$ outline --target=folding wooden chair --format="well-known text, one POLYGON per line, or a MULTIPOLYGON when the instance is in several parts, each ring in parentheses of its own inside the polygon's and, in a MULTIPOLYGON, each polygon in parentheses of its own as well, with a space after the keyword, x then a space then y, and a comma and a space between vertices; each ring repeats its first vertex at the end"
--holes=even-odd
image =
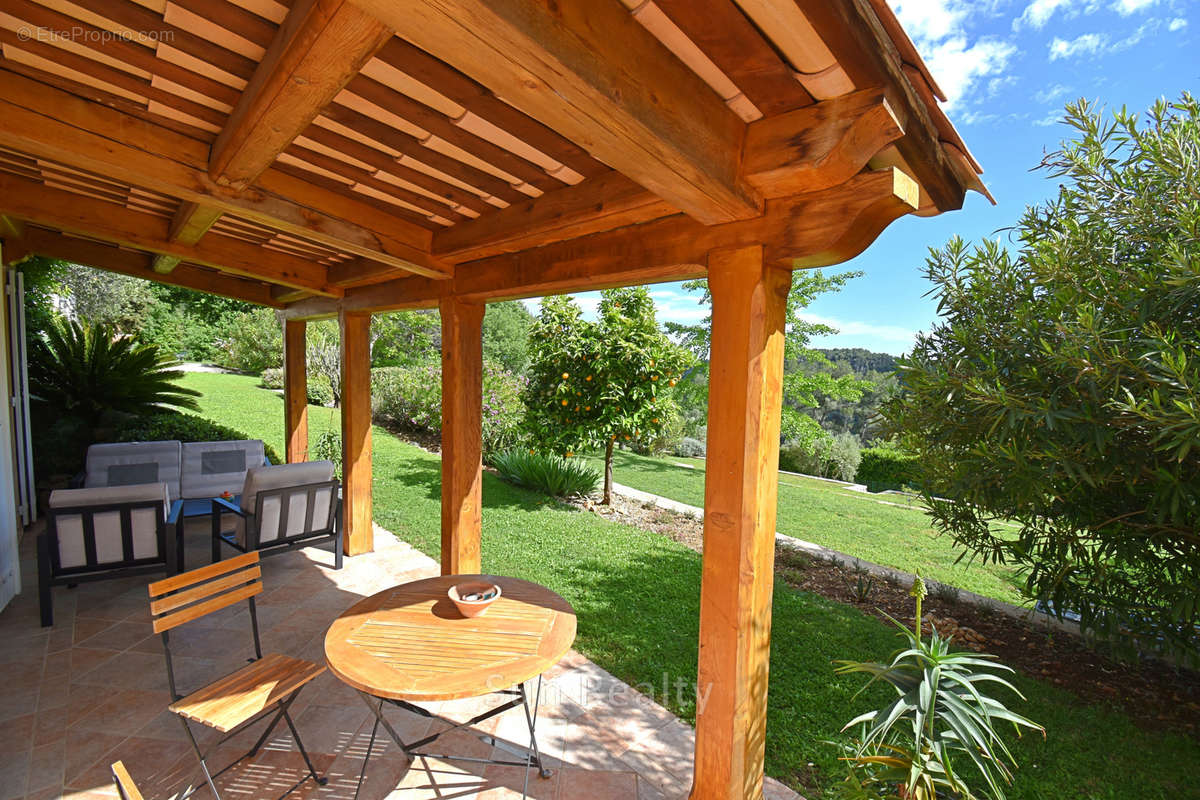
MULTIPOLYGON (((253 757, 267 740, 281 719, 286 721, 310 772, 279 797, 287 796, 310 777, 322 786, 328 779, 318 776, 288 711, 301 688, 324 671, 324 666, 284 655, 262 653, 254 598, 263 591, 258 552, 252 552, 149 584, 154 632, 161 634, 166 660, 168 681, 173 702, 168 708, 178 716, 197 755, 205 778, 215 797, 220 798, 213 780, 244 759, 253 757), (179 692, 175 681, 169 635, 172 629, 245 600, 248 604, 255 654, 248 665, 185 696, 179 692), (209 749, 209 754, 221 744, 248 726, 273 714, 271 722, 249 751, 216 773, 210 773, 206 754, 200 747, 188 723, 203 725, 224 735, 209 749)), ((194 786, 177 800, 182 800, 196 791, 194 786)))
POLYGON ((120 800, 144 800, 143 796, 133 781, 127 770, 121 761, 117 761, 110 766, 112 775, 120 800))

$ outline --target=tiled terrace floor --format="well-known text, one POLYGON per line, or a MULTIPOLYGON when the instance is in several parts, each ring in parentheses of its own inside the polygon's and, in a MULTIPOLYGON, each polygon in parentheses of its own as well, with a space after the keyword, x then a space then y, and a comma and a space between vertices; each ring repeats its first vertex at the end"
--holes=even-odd
MULTIPOLYGON (((173 797, 198 779, 198 765, 180 724, 165 708, 169 701, 160 639, 151 632, 145 586, 152 576, 90 583, 54 590, 55 626, 39 627, 32 532, 22 542, 24 592, 0 614, 0 799, 116 798, 107 767, 122 759, 148 800, 173 797)), ((540 746, 555 772, 549 780, 530 777, 530 797, 545 799, 624 800, 686 797, 690 788, 693 729, 573 651, 546 676, 538 728, 540 746)), ((331 553, 313 548, 270 558, 262 562, 266 591, 257 599, 264 649, 323 662, 323 636, 329 623, 358 599, 395 584, 437 574, 436 562, 377 528, 375 553, 346 559, 343 571, 333 571, 331 553)), ((354 692, 326 672, 298 696, 292 714, 318 769, 330 777, 324 788, 310 781, 289 797, 351 800, 371 729, 368 711, 354 692)), ((523 769, 421 759, 410 763, 388 739, 379 738, 360 797, 366 800, 495 799, 520 797, 523 769)), ((181 686, 197 687, 244 664, 251 647, 245 604, 171 634, 181 686)), ((222 776, 217 785, 226 800, 264 800, 275 797, 304 774, 303 762, 284 725, 260 754, 222 776)), ((485 707, 479 699, 425 705, 441 717, 432 721, 397 709, 387 713, 402 737, 416 738, 451 720, 467 720, 485 707)), ((519 744, 526 729, 519 708, 482 723, 477 730, 519 744)), ((438 741, 449 752, 488 757, 494 748, 468 732, 458 730, 438 741)), ((188 527, 188 567, 208 563, 206 519, 188 527)), ((246 750, 262 730, 261 723, 236 737, 212 760, 218 768, 246 750)), ((786 787, 768 779, 767 798, 796 798, 786 787)), ((212 797, 206 787, 192 796, 200 800, 212 797)))

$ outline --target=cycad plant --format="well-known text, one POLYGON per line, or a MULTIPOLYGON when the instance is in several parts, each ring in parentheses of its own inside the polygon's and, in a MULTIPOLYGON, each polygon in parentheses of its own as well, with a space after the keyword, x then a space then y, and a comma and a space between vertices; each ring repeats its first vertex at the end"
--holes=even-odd
POLYGON ((880 680, 894 687, 896 699, 879 709, 866 712, 849 721, 843 731, 861 725, 861 733, 853 745, 847 747, 852 773, 839 788, 842 797, 862 800, 933 800, 939 798, 1004 800, 1003 786, 1011 783, 1015 760, 997 730, 1001 723, 1010 723, 1019 736, 1021 727, 1045 732, 1043 727, 1013 712, 987 692, 994 687, 1006 688, 1024 700, 1018 689, 996 672, 1014 672, 990 655, 950 651, 950 642, 932 630, 927 640, 921 637, 921 602, 926 593, 923 580, 918 576, 912 592, 916 600, 916 618, 912 631, 889 616, 908 643, 886 663, 837 661, 837 674, 863 673, 872 676, 866 687, 880 680), (971 784, 982 785, 978 794, 971 784))
POLYGON ((184 373, 173 368, 177 363, 161 354, 157 346, 143 343, 133 336, 117 336, 109 326, 69 320, 57 320, 44 331, 42 345, 35 350, 29 366, 31 387, 35 398, 45 403, 59 415, 79 418, 88 428, 95 427, 106 413, 112 411, 133 414, 147 413, 163 407, 195 409, 198 392, 175 383, 184 373))

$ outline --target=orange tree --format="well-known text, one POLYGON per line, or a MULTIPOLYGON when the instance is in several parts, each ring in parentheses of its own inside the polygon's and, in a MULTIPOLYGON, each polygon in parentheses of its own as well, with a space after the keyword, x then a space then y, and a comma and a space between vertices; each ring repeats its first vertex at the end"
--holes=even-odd
POLYGON ((656 323, 654 303, 644 287, 604 290, 595 322, 584 319, 579 306, 568 296, 543 299, 540 313, 530 329, 530 370, 525 395, 528 431, 538 445, 569 457, 575 450, 605 447, 604 502, 611 502, 613 449, 618 442, 652 442, 676 410, 670 389, 693 360, 688 352, 671 341, 656 323))

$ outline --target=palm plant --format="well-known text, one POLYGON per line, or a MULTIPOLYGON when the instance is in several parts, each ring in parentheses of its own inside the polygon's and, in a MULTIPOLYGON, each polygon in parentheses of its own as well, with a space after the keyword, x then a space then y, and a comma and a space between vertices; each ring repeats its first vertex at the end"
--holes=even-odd
POLYGON ((836 669, 837 674, 866 674, 872 677, 859 693, 879 680, 894 687, 897 697, 881 709, 865 712, 847 723, 843 730, 862 725, 860 738, 846 749, 853 773, 839 788, 842 797, 863 800, 933 800, 940 795, 965 800, 982 797, 1004 800, 1003 786, 1011 782, 1015 760, 996 729, 1000 722, 1011 723, 1019 736, 1021 727, 1046 732, 1041 726, 1009 710, 1003 703, 987 694, 988 685, 1002 687, 1025 699, 1013 685, 995 672, 1014 672, 991 655, 950 651, 950 642, 932 630, 927 640, 922 639, 920 607, 926 591, 920 576, 913 588, 918 613, 912 631, 890 617, 908 643, 887 663, 840 661, 836 669), (987 791, 980 796, 971 788, 967 780, 982 779, 987 791))
POLYGON ((184 373, 173 368, 177 363, 162 355, 157 346, 142 343, 135 337, 117 337, 110 326, 69 320, 57 320, 44 331, 41 346, 34 351, 30 366, 30 382, 35 398, 45 403, 61 416, 77 417, 90 427, 96 426, 107 411, 135 414, 147 413, 165 407, 195 409, 198 392, 175 383, 184 373))

